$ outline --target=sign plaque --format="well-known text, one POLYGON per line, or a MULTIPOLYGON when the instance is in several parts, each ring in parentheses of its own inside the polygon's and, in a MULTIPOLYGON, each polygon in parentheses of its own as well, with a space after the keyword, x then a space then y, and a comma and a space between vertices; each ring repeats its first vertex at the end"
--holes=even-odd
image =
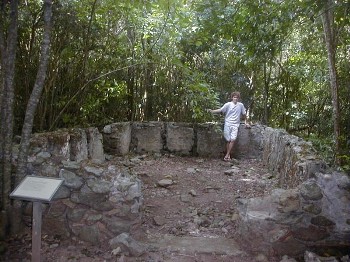
POLYGON ((26 176, 9 196, 16 199, 29 201, 33 202, 33 212, 32 235, 32 262, 40 262, 41 260, 40 256, 41 244, 41 235, 42 213, 42 202, 49 203, 63 182, 65 180, 58 178, 52 178, 37 176, 26 176))
POLYGON ((35 202, 33 201, 46 202, 50 202, 60 186, 63 182, 63 179, 56 178, 52 178, 36 176, 26 176, 16 188, 10 195, 11 198, 13 198, 30 201, 35 202))

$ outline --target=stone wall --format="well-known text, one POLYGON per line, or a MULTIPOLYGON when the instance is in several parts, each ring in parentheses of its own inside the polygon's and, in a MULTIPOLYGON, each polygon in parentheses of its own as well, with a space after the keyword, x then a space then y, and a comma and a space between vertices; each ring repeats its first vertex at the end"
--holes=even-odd
POLYGON ((316 153, 311 144, 296 136, 288 134, 285 130, 267 127, 262 131, 263 135, 262 139, 263 143, 263 161, 268 167, 268 168, 278 176, 279 186, 283 188, 294 188, 317 173, 326 169, 326 165, 322 159, 316 153))
MULTIPOLYGON (((64 129, 52 132, 36 134, 32 136, 27 168, 27 173, 35 176, 54 177, 64 178, 64 182, 56 194, 53 201, 50 205, 44 204, 43 231, 63 237, 75 237, 82 240, 98 244, 124 233, 130 233, 140 226, 142 200, 141 183, 137 176, 130 173, 132 162, 126 162, 121 158, 119 165, 111 164, 106 158, 113 158, 116 163, 115 157, 131 154, 139 155, 145 153, 168 153, 186 156, 217 157, 223 157, 225 144, 220 127, 213 124, 203 124, 151 122, 124 122, 107 125, 100 131, 96 128, 88 128, 64 129)), ((261 133, 261 129, 253 127, 250 131, 241 127, 237 146, 236 157, 244 157, 255 158, 261 156, 262 147, 260 141, 261 136, 255 134, 261 133), (258 141, 249 140, 257 137, 258 141)), ((17 213, 13 216, 20 220, 24 213, 24 220, 31 220, 32 203, 16 200, 17 213)), ((14 158, 16 159, 18 145, 14 150, 14 158)))
MULTIPOLYGON (((36 134, 32 136, 28 165, 28 174, 38 176, 63 178, 64 182, 55 195, 51 204, 43 204, 43 232, 63 238, 75 238, 99 245, 126 232, 130 233, 140 225, 142 200, 141 181, 129 172, 130 162, 117 164, 106 161, 103 146, 103 137, 97 128, 59 130, 55 132, 36 134)), ((17 214, 13 215, 15 219, 21 218, 25 221, 30 221, 33 203, 16 200, 17 214)))
POLYGON ((263 161, 274 174, 279 182, 280 189, 274 190, 272 194, 267 196, 249 199, 239 199, 237 203, 239 210, 239 232, 243 244, 254 252, 275 255, 289 255, 294 257, 302 256, 305 250, 310 249, 337 247, 350 247, 350 178, 345 174, 328 169, 326 165, 317 155, 310 144, 295 136, 290 135, 283 130, 267 128, 262 128, 263 161))
MULTIPOLYGON (((222 137, 222 126, 213 124, 200 124, 161 122, 125 122, 108 125, 100 131, 95 128, 62 130, 54 132, 33 135, 28 164, 28 174, 52 177, 61 177, 65 182, 55 196, 55 201, 49 206, 45 205, 46 211, 43 220, 43 230, 66 237, 74 237, 97 244, 114 238, 126 233, 132 233, 140 224, 142 200, 141 183, 137 176, 131 174, 129 167, 134 163, 120 159, 120 165, 111 164, 107 159, 130 154, 159 153, 170 153, 178 155, 223 158, 225 143, 222 137)), ((233 155, 237 158, 252 158, 262 159, 264 163, 273 173, 279 182, 280 189, 276 189, 271 195, 254 199, 241 199, 236 203, 239 207, 239 231, 242 241, 254 251, 285 255, 297 255, 310 246, 342 245, 349 246, 350 232, 350 182, 348 176, 331 170, 327 170, 327 166, 317 155, 310 144, 282 130, 256 125, 246 130, 242 124, 233 155)), ((23 212, 23 204, 16 200, 19 212, 23 212)), ((29 204, 25 210, 25 214, 30 215, 31 207, 29 204)))
MULTIPOLYGON (((216 157, 220 158, 224 156, 225 142, 222 136, 222 126, 214 124, 196 124, 184 123, 162 122, 123 122, 121 123, 115 123, 105 126, 102 131, 104 139, 104 145, 106 153, 114 155, 125 155, 131 152, 139 154, 146 153, 163 153, 167 152, 185 156, 216 157)), ((261 158, 262 154, 262 132, 263 128, 260 126, 254 126, 250 129, 245 129, 243 124, 239 130, 237 143, 234 157, 241 158, 261 158)))
POLYGON ((340 173, 334 172, 332 173, 318 173, 312 178, 306 181, 294 189, 276 189, 271 195, 259 198, 243 199, 238 201, 240 219, 239 228, 241 239, 245 246, 256 252, 262 252, 275 255, 287 255, 295 257, 303 254, 306 249, 313 248, 317 248, 324 249, 332 247, 349 247, 350 231, 350 212, 349 207, 350 193, 350 182, 348 177, 340 173))

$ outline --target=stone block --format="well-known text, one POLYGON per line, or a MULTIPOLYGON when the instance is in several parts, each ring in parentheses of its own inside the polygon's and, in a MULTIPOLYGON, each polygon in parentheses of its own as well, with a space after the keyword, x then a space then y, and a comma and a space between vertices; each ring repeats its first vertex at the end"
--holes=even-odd
POLYGON ((77 128, 78 129, 72 129, 70 132, 70 148, 71 152, 70 156, 70 160, 80 162, 80 161, 88 159, 87 135, 86 134, 85 130, 77 128))
POLYGON ((67 131, 61 130, 54 132, 48 134, 48 151, 54 156, 60 156, 68 160, 70 159, 70 135, 67 131))
POLYGON ((182 155, 189 155, 192 153, 194 144, 194 129, 192 124, 184 123, 167 123, 166 126, 166 147, 169 152, 176 153, 182 155))
POLYGON ((99 132, 97 128, 89 128, 86 130, 87 134, 88 144, 88 148, 89 158, 95 160, 104 161, 105 159, 103 145, 103 137, 101 133, 99 132))
POLYGON ((105 152, 114 155, 125 155, 129 153, 129 151, 131 140, 131 130, 132 132, 131 123, 129 122, 121 122, 119 123, 115 123, 105 126, 103 130, 103 136, 104 146, 105 152))
POLYGON ((161 122, 134 122, 132 126, 132 133, 131 148, 133 152, 139 153, 148 152, 155 153, 159 153, 163 151, 164 145, 163 138, 164 128, 164 124, 161 122))
POLYGON ((70 145, 70 141, 71 137, 68 130, 62 129, 64 130, 60 130, 53 132, 43 133, 37 134, 33 134, 30 142, 31 154, 35 154, 44 151, 50 153, 52 157, 58 157, 64 160, 70 160, 71 149, 70 145))
POLYGON ((262 158, 262 152, 263 148, 262 141, 263 126, 258 126, 260 125, 253 126, 249 129, 245 128, 245 125, 241 125, 239 129, 237 138, 235 146, 233 150, 233 157, 238 159, 242 158, 247 159, 258 159, 262 158))
POLYGON ((197 127, 196 153, 200 156, 209 157, 216 157, 221 158, 224 156, 225 146, 225 141, 222 134, 222 126, 215 125, 211 124, 199 124, 197 127))

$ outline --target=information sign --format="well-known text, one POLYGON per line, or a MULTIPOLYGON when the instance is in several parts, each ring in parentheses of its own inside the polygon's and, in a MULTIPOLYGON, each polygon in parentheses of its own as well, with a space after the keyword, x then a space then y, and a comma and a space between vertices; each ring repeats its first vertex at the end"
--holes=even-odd
POLYGON ((64 180, 59 178, 51 178, 39 176, 26 176, 9 196, 12 198, 34 202, 33 203, 32 244, 32 262, 40 262, 41 260, 40 256, 41 244, 41 234, 42 212, 42 202, 50 202, 54 195, 62 184, 64 180))
POLYGON ((60 186, 63 182, 63 179, 57 178, 52 178, 37 176, 26 176, 16 188, 10 195, 11 198, 15 198, 23 200, 45 202, 50 202, 56 192, 60 186))

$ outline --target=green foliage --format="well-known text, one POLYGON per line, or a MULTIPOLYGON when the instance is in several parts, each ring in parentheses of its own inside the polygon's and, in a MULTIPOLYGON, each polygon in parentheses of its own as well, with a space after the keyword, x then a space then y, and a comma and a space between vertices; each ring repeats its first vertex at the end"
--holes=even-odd
MULTIPOLYGON (((222 121, 221 117, 208 114, 205 108, 217 108, 225 102, 232 91, 237 90, 242 93, 242 101, 249 109, 251 120, 287 130, 292 133, 317 140, 333 136, 332 104, 330 92, 326 49, 324 48, 320 1, 274 1, 270 0, 256 1, 247 0, 235 1, 219 0, 181 1, 155 1, 103 0, 99 1, 75 0, 63 0, 54 2, 54 20, 50 66, 44 91, 36 114, 34 130, 41 131, 63 127, 77 126, 102 125, 115 121, 152 120, 197 122, 212 121, 222 121)), ((19 21, 20 25, 17 57, 16 94, 16 131, 20 131, 25 108, 36 76, 42 30, 42 19, 39 1, 21 2, 19 21)), ((339 99, 341 114, 341 135, 350 134, 350 79, 349 72, 350 64, 348 56, 350 16, 345 1, 336 1, 332 7, 334 9, 337 41, 336 66, 339 79, 339 99)), ((342 139, 342 148, 346 155, 346 139, 342 139)), ((320 150, 325 149, 318 141, 320 150)), ((328 159, 333 153, 327 154, 328 159)))
POLYGON ((124 111, 127 111, 127 104, 125 103, 127 95, 127 89, 125 83, 108 82, 101 82, 95 92, 88 95, 81 107, 79 114, 81 117, 80 123, 82 123, 87 126, 101 126, 106 125, 110 123, 127 121, 127 115, 121 115, 122 107, 124 107, 124 111))
MULTIPOLYGON (((324 160, 325 160, 328 165, 332 166, 334 162, 334 159, 336 154, 334 151, 334 140, 330 138, 321 138, 314 135, 312 135, 304 138, 309 141, 312 142, 313 146, 324 160)), ((339 160, 340 168, 344 171, 350 174, 350 142, 349 140, 345 141, 345 137, 341 138, 345 144, 343 152, 339 155, 337 157, 339 160)))
POLYGON ((316 136, 312 135, 304 138, 311 142, 313 146, 320 155, 326 162, 327 164, 332 165, 332 164, 334 161, 334 149, 333 151, 334 141, 330 138, 320 138, 316 136))
POLYGON ((189 108, 189 110, 192 122, 204 122, 208 120, 208 116, 207 109, 216 108, 218 107, 218 99, 217 95, 211 87, 206 83, 199 81, 202 79, 198 78, 199 79, 192 79, 195 81, 192 81, 186 85, 186 92, 184 98, 184 102, 185 106, 189 108))
POLYGON ((344 154, 346 155, 341 155, 338 157, 340 161, 340 165, 343 171, 348 172, 346 173, 350 174, 350 155, 348 154, 344 154))

